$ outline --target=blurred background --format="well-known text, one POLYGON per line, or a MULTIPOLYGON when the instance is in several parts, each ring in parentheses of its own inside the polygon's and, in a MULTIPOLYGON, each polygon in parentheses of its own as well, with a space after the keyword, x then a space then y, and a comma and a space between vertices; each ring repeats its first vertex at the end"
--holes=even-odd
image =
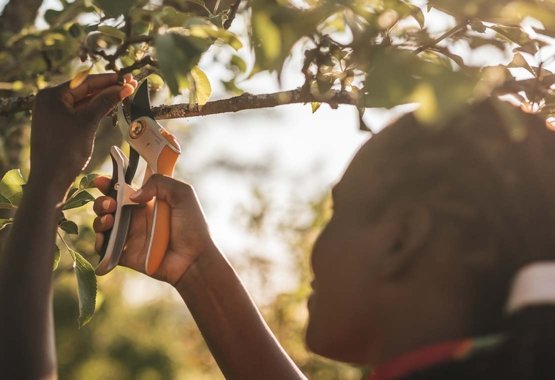
MULTIPOLYGON (((225 44, 215 44, 198 53, 198 66, 209 80, 209 101, 223 99, 242 93, 263 94, 302 87, 312 80, 319 86, 328 81, 327 90, 318 89, 320 95, 331 89, 350 90, 353 94, 372 83, 378 90, 369 93, 363 106, 299 104, 160 122, 178 137, 183 151, 174 176, 195 186, 215 240, 237 270, 279 341, 310 379, 363 379, 367 370, 329 361, 307 352, 303 340, 307 316, 306 303, 311 275, 309 260, 312 243, 330 216, 329 192, 361 144, 400 115, 417 108, 412 103, 418 101, 427 113, 442 114, 446 105, 461 106, 470 96, 467 78, 452 77, 453 72, 479 74, 476 68, 493 67, 481 82, 483 90, 513 75, 522 79, 543 75, 553 63, 554 48, 537 35, 540 27, 551 24, 547 12, 526 16, 536 8, 518 8, 519 1, 382 1, 295 1, 244 2, 229 29, 244 45, 235 51, 225 44), (339 52, 345 52, 374 33, 391 33, 397 51, 430 45, 425 60, 449 70, 415 80, 405 75, 415 67, 413 61, 395 61, 387 76, 372 78, 364 48, 357 63, 362 69, 341 66, 350 59, 350 53, 333 62, 318 62, 317 72, 308 75, 306 49, 322 48, 322 41, 305 38, 303 17, 291 13, 341 4, 348 10, 331 15, 319 28, 320 36, 329 31, 339 52), (279 24, 264 23, 255 25, 255 34, 266 37, 265 45, 252 45, 252 19, 286 14, 279 24), (499 13, 518 26, 513 29, 495 29, 499 13), (275 55, 270 46, 284 44, 290 39, 291 46, 275 55), (533 60, 543 56, 551 59, 539 64, 533 60), (510 5, 518 19, 505 12, 510 5), (298 34, 291 39, 289 26, 298 34), (471 24, 468 13, 477 18, 471 24), (510 49, 522 47, 516 54, 510 49)), ((55 320, 60 379, 102 380, 223 379, 184 303, 171 287, 121 267, 98 279, 96 311, 90 323, 78 329, 79 304, 72 258, 62 250, 61 263, 55 274, 55 320)), ((214 11, 234 3, 230 1, 62 0, 0 0, 0 13, 8 3, 25 19, 25 3, 33 3, 39 11, 27 23, 4 17, 0 29, 0 40, 7 47, 0 52, 0 96, 27 95, 42 87, 70 79, 84 67, 92 73, 105 71, 104 62, 89 62, 96 48, 108 50, 123 30, 122 17, 102 15, 125 3, 140 18, 163 5, 174 7, 157 26, 160 36, 178 16, 187 20, 190 3, 214 6, 214 11), (91 25, 104 27, 102 37, 91 25), (84 64, 75 58, 85 50, 84 64)), ((28 173, 29 115, 0 116, 0 165, 3 172, 14 167, 28 173)), ((98 260, 93 250, 92 206, 67 211, 66 216, 79 224, 79 234, 66 234, 64 238, 93 264, 98 260)), ((122 143, 119 133, 108 118, 100 128, 95 154, 88 170, 109 175, 112 167, 107 157, 109 145, 122 143)), ((188 75, 177 78, 188 83, 178 95, 163 85, 151 93, 153 105, 184 103, 200 97, 192 91, 188 75)), ((120 57, 128 65, 138 52, 131 49, 130 57, 120 57)), ((371 51, 379 58, 380 36, 371 51)), ((150 77, 154 84, 163 84, 161 77, 150 77)))

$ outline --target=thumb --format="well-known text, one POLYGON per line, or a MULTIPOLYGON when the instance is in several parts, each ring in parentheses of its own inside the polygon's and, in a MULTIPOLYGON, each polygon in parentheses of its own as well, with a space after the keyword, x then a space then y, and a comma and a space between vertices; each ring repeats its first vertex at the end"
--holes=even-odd
POLYGON ((138 203, 146 203, 155 197, 160 200, 166 201, 168 204, 172 204, 173 194, 175 191, 175 184, 176 180, 159 174, 153 174, 141 188, 141 189, 129 196, 131 200, 138 203))
POLYGON ((88 103, 84 111, 87 117, 97 122, 99 121, 118 105, 118 103, 128 96, 132 94, 134 90, 131 85, 127 84, 123 86, 116 85, 106 88, 94 96, 88 103))

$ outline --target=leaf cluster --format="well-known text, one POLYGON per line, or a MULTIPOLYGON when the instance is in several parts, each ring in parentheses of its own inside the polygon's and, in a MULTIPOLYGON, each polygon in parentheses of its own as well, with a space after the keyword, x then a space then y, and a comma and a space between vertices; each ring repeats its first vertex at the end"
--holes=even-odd
MULTIPOLYGON (((54 272, 58 269, 61 257, 60 243, 71 257, 78 287, 79 313, 78 323, 80 327, 89 322, 93 315, 95 310, 97 284, 93 266, 76 250, 69 245, 64 237, 65 234, 74 235, 79 235, 78 225, 67 218, 62 211, 58 224, 58 242, 55 248, 53 267, 54 272)), ((18 169, 14 169, 7 172, 0 181, 0 209, 17 210, 21 201, 26 181, 18 169)), ((72 187, 65 202, 62 207, 63 211, 79 208, 91 202, 95 198, 86 190, 92 187, 92 182, 96 175, 90 174, 82 177, 77 185, 72 187)), ((13 218, 0 219, 0 230, 7 227, 13 223, 13 218)))

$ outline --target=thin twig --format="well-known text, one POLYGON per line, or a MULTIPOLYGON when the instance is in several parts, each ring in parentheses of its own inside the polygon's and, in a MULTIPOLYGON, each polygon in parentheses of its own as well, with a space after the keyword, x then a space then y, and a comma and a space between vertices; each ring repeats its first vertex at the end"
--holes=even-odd
POLYGON ((238 9, 241 2, 241 0, 236 0, 235 2, 229 10, 228 18, 226 20, 223 25, 223 28, 227 30, 231 25, 236 15, 238 9))
POLYGON ((442 41, 454 35, 467 26, 470 22, 470 20, 467 20, 457 25, 453 28, 447 31, 443 34, 428 44, 422 46, 415 50, 414 52, 415 56, 424 51, 435 46, 442 41))

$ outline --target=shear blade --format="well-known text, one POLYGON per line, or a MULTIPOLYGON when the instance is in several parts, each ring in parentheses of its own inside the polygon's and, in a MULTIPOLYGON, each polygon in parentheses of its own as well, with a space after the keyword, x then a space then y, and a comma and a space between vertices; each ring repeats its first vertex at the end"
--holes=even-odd
POLYGON ((130 112, 132 121, 133 120, 146 116, 154 119, 154 116, 151 110, 150 105, 150 100, 148 86, 148 80, 144 80, 136 91, 132 101, 130 112))

